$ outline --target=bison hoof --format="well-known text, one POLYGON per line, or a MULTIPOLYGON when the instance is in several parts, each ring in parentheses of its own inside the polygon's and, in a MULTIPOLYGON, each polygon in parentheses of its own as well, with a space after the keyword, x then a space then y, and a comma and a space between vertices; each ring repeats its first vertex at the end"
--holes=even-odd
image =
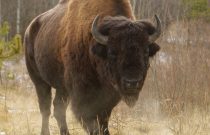
POLYGON ((108 128, 104 129, 104 134, 102 135, 110 135, 108 128))
POLYGON ((42 130, 41 135, 50 135, 50 131, 48 130, 42 130))
POLYGON ((108 128, 104 129, 104 130, 100 132, 98 129, 93 131, 93 132, 90 133, 90 135, 110 135, 108 128), (101 133, 102 132, 104 133, 101 133))
POLYGON ((65 129, 60 131, 60 135, 70 135, 69 131, 67 130, 69 129, 65 129))

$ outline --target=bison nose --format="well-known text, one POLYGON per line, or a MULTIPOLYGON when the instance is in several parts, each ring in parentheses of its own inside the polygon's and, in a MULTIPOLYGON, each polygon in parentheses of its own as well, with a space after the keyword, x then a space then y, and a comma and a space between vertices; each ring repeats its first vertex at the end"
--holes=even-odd
POLYGON ((129 89, 135 89, 139 87, 139 82, 141 81, 134 79, 124 79, 124 83, 126 88, 129 89))

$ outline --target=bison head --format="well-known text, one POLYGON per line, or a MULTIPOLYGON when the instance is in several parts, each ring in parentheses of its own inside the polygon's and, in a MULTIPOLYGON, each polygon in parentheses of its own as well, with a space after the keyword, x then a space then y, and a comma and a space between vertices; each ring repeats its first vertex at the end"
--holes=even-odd
POLYGON ((137 100, 139 93, 142 88, 149 66, 149 58, 155 55, 160 48, 155 42, 161 33, 161 24, 159 18, 155 15, 157 26, 154 26, 150 23, 146 21, 134 21, 130 19, 123 17, 105 17, 98 26, 99 18, 97 15, 92 25, 92 35, 96 42, 96 43, 92 48, 92 53, 98 57, 102 62, 106 70, 101 70, 102 74, 106 74, 105 78, 107 77, 113 87, 118 90, 122 98, 129 106, 133 106, 137 100))

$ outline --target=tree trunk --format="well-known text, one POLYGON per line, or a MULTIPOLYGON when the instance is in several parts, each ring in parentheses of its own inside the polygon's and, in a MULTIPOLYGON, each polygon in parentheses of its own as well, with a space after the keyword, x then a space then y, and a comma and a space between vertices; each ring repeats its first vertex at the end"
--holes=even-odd
POLYGON ((0 1, 0 27, 2 23, 2 17, 1 10, 2 10, 1 3, 2 5, 1 0, 0 1))
POLYGON ((20 2, 22 1, 18 0, 17 7, 17 14, 16 27, 16 33, 19 34, 20 34, 20 17, 21 3, 20 2))

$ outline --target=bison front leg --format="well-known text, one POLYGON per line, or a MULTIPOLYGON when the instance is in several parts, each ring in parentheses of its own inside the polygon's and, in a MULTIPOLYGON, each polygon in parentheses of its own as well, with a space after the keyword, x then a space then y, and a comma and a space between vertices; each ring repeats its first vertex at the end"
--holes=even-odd
POLYGON ((70 135, 68 129, 66 119, 66 110, 68 106, 69 102, 68 96, 67 92, 63 89, 56 89, 56 93, 55 98, 53 102, 54 106, 54 115, 57 121, 60 131, 60 135, 70 135))
POLYGON ((83 127, 88 133, 90 135, 110 135, 108 127, 109 118, 111 114, 111 110, 109 108, 109 111, 103 111, 97 114, 94 111, 94 110, 91 112, 92 109, 90 107, 90 111, 87 111, 86 108, 83 112, 83 109, 80 109, 80 111, 82 111, 82 115, 81 112, 74 111, 74 108, 73 110, 76 116, 76 117, 80 122, 83 127))
POLYGON ((85 117, 81 119, 84 121, 83 127, 84 126, 86 128, 87 132, 91 135, 110 135, 108 127, 109 118, 111 114, 111 111, 105 111, 93 117, 88 118, 84 118, 88 116, 83 116, 85 117))
POLYGON ((111 114, 111 111, 107 112, 106 110, 105 112, 103 112, 100 114, 91 119, 91 118, 85 122, 84 122, 88 132, 89 132, 90 135, 110 135, 108 127, 109 118, 111 114))

